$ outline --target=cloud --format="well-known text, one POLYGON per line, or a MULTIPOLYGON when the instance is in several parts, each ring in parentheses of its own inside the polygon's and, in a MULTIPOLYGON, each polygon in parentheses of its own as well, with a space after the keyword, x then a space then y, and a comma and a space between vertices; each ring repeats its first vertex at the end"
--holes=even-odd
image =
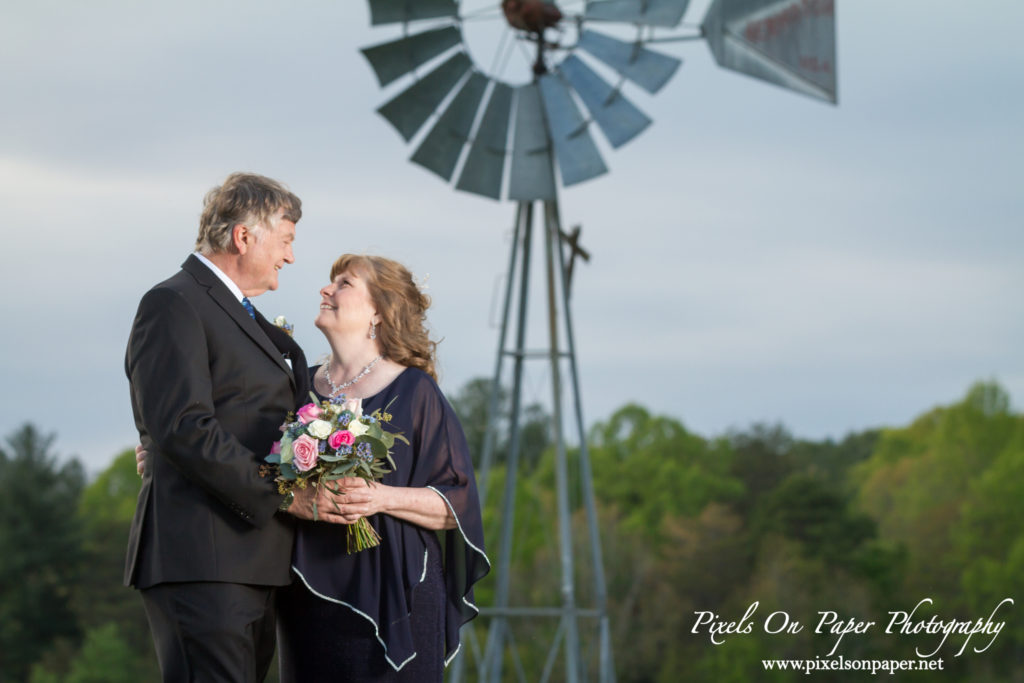
MULTIPOLYGON (((1019 266, 1024 94, 1010 87, 1024 61, 1024 48, 1014 35, 1024 13, 1017 3, 1000 3, 996 23, 991 13, 936 10, 930 3, 844 4, 839 15, 840 106, 830 107, 718 68, 703 44, 664 45, 686 63, 657 97, 626 85, 628 95, 655 123, 632 143, 612 152, 597 135, 611 173, 560 193, 563 226, 581 224, 592 261, 577 266, 572 299, 586 415, 593 420, 634 399, 708 434, 758 420, 782 420, 798 434, 815 437, 907 419, 935 403, 957 399, 973 379, 995 376, 1015 395, 1024 394, 1019 266)), ((5 293, 1 311, 10 328, 0 342, 5 396, 0 401, 0 431, 6 433, 54 399, 70 398, 77 409, 58 425, 61 452, 82 454, 95 469, 134 439, 121 356, 137 300, 148 287, 174 272, 191 248, 202 195, 232 170, 254 170, 286 181, 305 200, 294 265, 283 271, 281 290, 259 297, 260 310, 294 320, 299 341, 314 358, 327 347, 310 322, 331 261, 343 251, 381 253, 401 260, 429 281, 446 390, 494 369, 496 289, 507 267, 514 207, 459 193, 407 159, 414 151, 373 111, 401 85, 382 90, 357 49, 398 35, 397 27, 369 28, 365 3, 246 4, 187 1, 164 6, 105 0, 87 5, 45 2, 18 5, 0 26, 0 60, 18 67, 0 73, 7 106, 0 110, 0 190, 7 260, 0 281, 5 293)), ((536 252, 528 336, 531 349, 544 345, 545 318, 540 251, 536 252)), ((549 371, 533 362, 528 369, 528 398, 545 401, 549 371)), ((698 20, 708 2, 694 2, 687 20, 698 20)))

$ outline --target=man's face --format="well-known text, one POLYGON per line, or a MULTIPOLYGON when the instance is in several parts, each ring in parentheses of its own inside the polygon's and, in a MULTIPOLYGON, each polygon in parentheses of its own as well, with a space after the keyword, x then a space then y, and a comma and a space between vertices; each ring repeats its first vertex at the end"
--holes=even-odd
POLYGON ((294 263, 292 247, 296 229, 295 223, 283 217, 284 209, 280 209, 267 220, 268 224, 259 236, 250 231, 246 238, 246 251, 242 255, 242 280, 239 284, 245 296, 256 296, 268 290, 276 290, 278 286, 278 271, 286 263, 294 263))

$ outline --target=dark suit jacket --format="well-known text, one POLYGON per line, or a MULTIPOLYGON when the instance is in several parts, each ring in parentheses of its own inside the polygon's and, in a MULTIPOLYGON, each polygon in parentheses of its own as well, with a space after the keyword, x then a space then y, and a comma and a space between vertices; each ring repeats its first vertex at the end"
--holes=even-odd
POLYGON ((303 352, 289 336, 258 315, 254 321, 222 281, 195 256, 188 257, 179 273, 152 288, 141 300, 127 347, 126 366, 136 427, 148 452, 145 474, 131 528, 124 579, 125 583, 143 589, 163 582, 216 581, 262 585, 288 584, 293 531, 288 516, 275 513, 283 498, 270 479, 260 477, 258 471, 288 411, 308 400, 309 381, 303 352), (289 357, 295 372, 285 363, 289 357))

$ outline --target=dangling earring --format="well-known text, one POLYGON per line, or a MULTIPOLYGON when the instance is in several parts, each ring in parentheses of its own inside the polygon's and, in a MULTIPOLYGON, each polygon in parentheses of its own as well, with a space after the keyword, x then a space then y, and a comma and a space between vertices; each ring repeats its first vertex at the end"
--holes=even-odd
POLYGON ((369 338, 372 340, 376 339, 376 327, 371 321, 370 325, 369 338))

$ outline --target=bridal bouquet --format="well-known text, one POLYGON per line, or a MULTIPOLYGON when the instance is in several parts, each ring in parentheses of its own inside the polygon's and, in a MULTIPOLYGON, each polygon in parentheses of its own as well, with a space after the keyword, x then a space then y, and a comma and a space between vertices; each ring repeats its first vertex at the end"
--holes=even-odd
MULTIPOLYGON (((269 464, 260 468, 265 476, 273 476, 281 494, 300 488, 324 486, 334 492, 339 492, 339 488, 332 488, 331 482, 344 477, 359 477, 376 482, 395 468, 390 452, 396 439, 408 443, 407 439, 400 433, 386 431, 383 427, 391 418, 386 408, 367 415, 362 414, 361 399, 348 399, 343 395, 321 402, 311 393, 313 401, 290 413, 281 428, 283 433, 281 440, 275 443, 265 461, 269 464)), ((347 552, 351 553, 379 545, 380 537, 364 517, 356 523, 347 527, 347 552)), ((313 506, 314 520, 319 516, 315 500, 313 506)))

